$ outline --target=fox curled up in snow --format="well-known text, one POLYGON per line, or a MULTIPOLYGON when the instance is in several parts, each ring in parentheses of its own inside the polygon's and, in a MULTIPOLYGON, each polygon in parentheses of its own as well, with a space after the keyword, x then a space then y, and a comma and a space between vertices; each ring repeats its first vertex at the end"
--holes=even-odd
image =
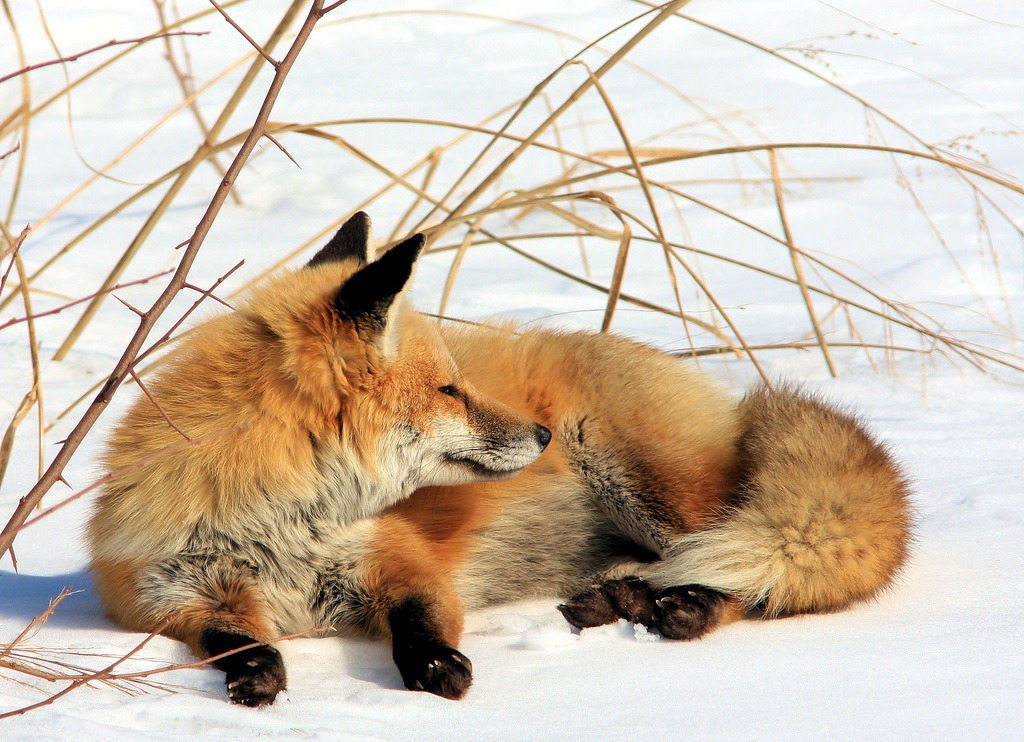
POLYGON ((561 596, 564 617, 579 629, 628 618, 672 639, 694 639, 753 610, 767 616, 842 609, 887 587, 906 557, 910 521, 907 483, 890 456, 854 419, 790 388, 754 391, 738 402, 706 377, 667 355, 617 336, 492 327, 441 329, 403 302, 402 294, 424 241, 417 234, 369 262, 369 217, 356 214, 307 265, 256 288, 237 310, 195 327, 148 389, 154 399, 140 398, 110 435, 103 464, 118 475, 101 494, 87 530, 96 587, 115 621, 135 631, 161 630, 206 657, 253 645, 216 661, 233 702, 253 706, 271 703, 286 683, 282 657, 268 642, 282 635, 322 627, 387 637, 406 687, 461 698, 473 680, 470 661, 457 650, 464 610, 526 598, 561 596), (195 442, 186 446, 164 415, 195 442))

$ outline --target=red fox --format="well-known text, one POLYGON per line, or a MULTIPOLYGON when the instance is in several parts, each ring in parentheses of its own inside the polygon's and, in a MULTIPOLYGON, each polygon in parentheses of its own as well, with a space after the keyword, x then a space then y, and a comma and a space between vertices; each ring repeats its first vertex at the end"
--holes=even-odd
POLYGON ((888 586, 906 558, 911 528, 908 483, 891 457, 854 418, 790 387, 754 390, 739 402, 704 375, 663 353, 615 335, 490 327, 441 329, 407 305, 402 295, 425 240, 414 235, 371 262, 369 217, 353 216, 307 265, 256 288, 236 311, 207 321, 184 338, 172 358, 111 433, 102 463, 117 477, 104 487, 87 528, 96 588, 116 623, 139 632, 160 629, 207 657, 240 650, 212 663, 225 673, 229 699, 251 707, 271 703, 287 683, 281 654, 268 643, 282 635, 322 627, 389 638, 404 685, 454 699, 464 696, 472 681, 472 663, 458 651, 463 611, 530 597, 558 597, 567 622, 581 629, 627 618, 672 639, 692 639, 748 614, 772 616, 841 609, 888 586))

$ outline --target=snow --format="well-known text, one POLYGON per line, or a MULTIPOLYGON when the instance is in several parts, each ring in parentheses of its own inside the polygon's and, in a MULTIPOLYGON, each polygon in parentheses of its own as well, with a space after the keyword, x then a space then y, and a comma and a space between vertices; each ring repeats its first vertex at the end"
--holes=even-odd
MULTIPOLYGON (((131 696, 104 685, 77 689, 52 705, 0 723, 4 740, 249 738, 270 736, 310 740, 723 738, 730 739, 1016 739, 1024 725, 1024 565, 1024 376, 914 355, 877 356, 878 374, 860 351, 836 348, 841 377, 831 380, 817 352, 768 351, 761 357, 772 377, 788 377, 857 409, 904 463, 914 480, 919 521, 913 559, 895 587, 875 601, 839 614, 733 624, 696 643, 672 643, 625 624, 573 633, 548 600, 470 614, 461 650, 474 662, 474 687, 461 703, 404 690, 384 642, 302 638, 282 644, 290 688, 272 707, 255 711, 227 704, 219 672, 185 669, 156 678, 174 687, 131 696)), ((808 0, 697 2, 685 12, 776 49, 796 42, 844 53, 788 53, 877 105, 931 143, 964 139, 1006 173, 1024 174, 1021 145, 1024 7, 1002 2, 913 0, 821 3, 808 0)), ((797 242, 816 255, 834 256, 853 276, 934 314, 941 326, 1013 353, 1021 349, 995 326, 1024 311, 1024 253, 1019 235, 991 209, 987 212, 1002 278, 978 233, 974 198, 942 168, 903 161, 909 184, 946 240, 944 248, 883 155, 792 149, 779 158, 790 185, 786 204, 797 242)), ((305 122, 371 116, 407 116, 477 123, 533 86, 581 45, 577 40, 486 19, 406 12, 408 3, 346 4, 322 22, 288 81, 272 118, 305 122)), ((91 220, 133 191, 122 183, 101 180, 49 220, 50 209, 181 99, 155 42, 74 93, 72 131, 60 104, 37 118, 26 146, 29 162, 10 230, 40 223, 23 250, 32 271, 91 220)), ((744 45, 680 20, 669 22, 630 55, 716 113, 745 142, 871 141, 911 147, 911 140, 815 79, 744 45)), ((195 266, 192 281, 206 287, 242 258, 247 262, 219 291, 226 296, 383 184, 383 178, 324 141, 289 136, 283 141, 302 169, 265 143, 237 184, 244 204, 225 206, 195 266)), ((80 533, 88 504, 80 500, 22 533, 16 543, 19 571, 0 561, 0 645, 13 639, 67 585, 77 589, 26 645, 99 669, 143 640, 110 624, 91 590, 80 533)), ((448 312, 477 319, 497 315, 574 327, 599 327, 605 299, 495 247, 469 251, 448 312)), ((82 410, 55 422, 57 414, 109 372, 137 319, 111 300, 64 362, 49 361, 80 310, 40 320, 49 457, 82 410)), ((806 312, 795 289, 705 260, 699 267, 753 344, 793 340, 806 332, 806 312)), ((147 196, 92 236, 40 280, 37 312, 93 290, 156 201, 147 196)), ((156 15, 146 3, 46 1, 46 20, 63 53, 152 32, 156 15)), ((458 3, 437 0, 416 7, 512 17, 591 39, 643 10, 624 0, 571 4, 498 0, 458 3)), ((620 67, 604 81, 635 142, 701 118, 694 109, 632 68, 620 67)), ((787 271, 788 252, 686 202, 662 214, 674 239, 787 271)), ((736 172, 722 160, 685 162, 651 172, 777 233, 777 207, 764 185, 741 189, 711 181, 736 172)), ((172 266, 220 178, 204 165, 148 242, 125 278, 133 280, 172 266)), ((351 124, 335 130, 398 171, 456 132, 394 124, 351 124)), ((180 114, 113 171, 122 182, 148 182, 189 156, 197 141, 194 120, 180 114)), ((0 330, 0 425, 6 426, 32 380, 24 324, 0 330)), ((245 41, 217 18, 195 24, 211 34, 187 41, 199 82, 249 50, 245 41)), ((34 409, 20 428, 0 496, 2 521, 37 478, 34 409)), ((673 307, 660 248, 635 242, 624 291, 673 307)), ((687 346, 678 321, 623 305, 613 328, 672 350, 687 346)), ((622 147, 599 100, 589 96, 562 135, 576 147, 622 147)), ((42 700, 60 687, 0 672, 0 713, 42 700)), ((451 254, 425 258, 415 280, 416 303, 436 310, 451 254)), ((256 39, 267 37, 283 4, 252 0, 231 11, 256 39)), ((534 156, 511 170, 494 193, 529 187, 558 170, 558 161, 534 156)), ((53 57, 36 12, 23 3, 15 12, 30 62, 53 57)), ((657 141, 668 146, 722 147, 732 142, 718 127, 698 122, 657 141)), ((192 660, 183 645, 157 637, 124 670, 192 660)), ((89 437, 65 474, 77 489, 96 479, 98 434, 89 437)), ((757 378, 746 362, 704 359, 701 366, 739 389, 757 378)), ((523 241, 535 254, 577 271, 576 242, 523 241)), ((499 215, 492 226, 502 234, 564 228, 549 216, 531 213, 520 223, 499 215)), ((224 132, 239 132, 250 122, 270 76, 264 73, 224 132)), ((409 202, 394 195, 372 210, 379 236, 389 232, 409 202)), ((35 101, 62 86, 64 74, 55 66, 31 75, 35 101)), ((593 244, 594 281, 608 281, 616 247, 593 244)), ((1022 226, 1021 200, 990 186, 991 198, 1022 226)), ((117 292, 135 306, 148 306, 160 287, 150 284, 117 292)), ((466 147, 443 162, 437 179, 451 178, 476 150, 466 147)), ((0 117, 21 100, 18 81, 0 84, 0 117)), ((570 69, 549 90, 556 103, 584 78, 570 69)), ((0 39, 0 72, 19 66, 8 31, 0 39)), ((862 316, 857 323, 871 343, 886 339, 881 323, 862 316)), ((15 166, 0 164, 0 204, 9 201, 15 166)), ((222 84, 200 102, 214 119, 228 91, 222 84)), ((134 392, 125 388, 100 420, 99 435, 134 392)), ((176 301, 155 333, 159 336, 194 298, 176 301)), ((585 204, 580 212, 614 227, 606 212, 585 204)), ((603 44, 613 49, 639 28, 634 24, 603 44)), ((0 314, 0 323, 24 313, 17 301, 0 314)), ((740 159, 744 175, 764 177, 764 170, 740 159)), ((208 7, 198 0, 181 1, 182 13, 208 7)), ((687 308, 707 312, 686 287, 687 308)), ((606 56, 594 50, 585 57, 595 68, 606 56)), ((99 57, 68 66, 73 76, 99 57)), ((633 208, 640 197, 611 192, 633 208)), ((539 124, 539 106, 524 117, 539 124)))

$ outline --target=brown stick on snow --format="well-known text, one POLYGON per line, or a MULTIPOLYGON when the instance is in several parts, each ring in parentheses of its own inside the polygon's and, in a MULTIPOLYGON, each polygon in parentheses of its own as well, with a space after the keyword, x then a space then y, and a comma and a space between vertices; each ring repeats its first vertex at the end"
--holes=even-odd
POLYGON ((340 6, 344 1, 331 3, 325 10, 324 0, 314 0, 307 16, 286 55, 280 60, 266 96, 250 132, 233 161, 183 252, 181 260, 168 285, 148 311, 142 313, 139 326, 120 359, 96 398, 64 442, 53 461, 38 482, 20 501, 11 518, 0 534, 0 558, 11 549, 16 533, 27 517, 54 483, 60 479, 64 469, 125 378, 156 322, 185 284, 188 273, 213 223, 228 195, 234 182, 256 145, 265 134, 267 121, 288 74, 317 22, 328 12, 340 6))

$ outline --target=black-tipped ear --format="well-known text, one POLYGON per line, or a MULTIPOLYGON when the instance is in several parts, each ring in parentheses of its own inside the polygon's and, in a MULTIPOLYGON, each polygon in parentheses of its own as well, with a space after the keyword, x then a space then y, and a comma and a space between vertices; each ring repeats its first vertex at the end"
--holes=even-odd
POLYGON ((360 269, 343 284, 335 299, 335 307, 340 315, 374 332, 382 332, 386 324, 389 309, 410 278, 414 264, 426 241, 423 234, 416 234, 392 248, 376 261, 360 269))
POLYGON ((355 258, 366 264, 369 258, 368 254, 371 231, 371 219, 365 212, 359 211, 346 221, 326 245, 308 262, 306 267, 313 267, 324 263, 341 261, 355 258))

